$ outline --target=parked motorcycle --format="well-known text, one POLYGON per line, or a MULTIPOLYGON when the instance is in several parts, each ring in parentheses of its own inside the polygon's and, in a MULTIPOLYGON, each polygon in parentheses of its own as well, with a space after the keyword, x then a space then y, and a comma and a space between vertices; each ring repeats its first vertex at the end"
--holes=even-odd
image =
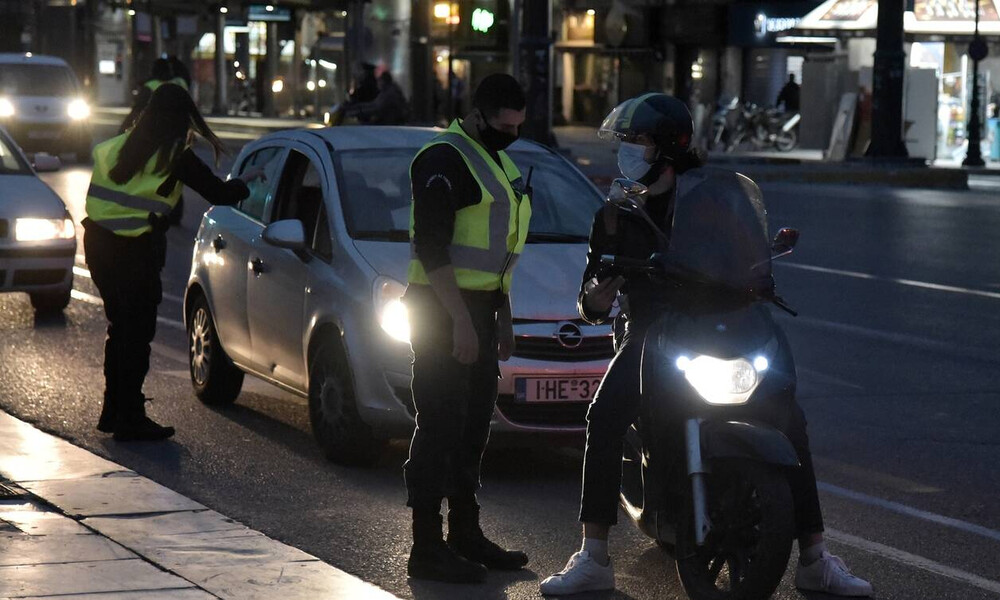
POLYGON ((710 149, 727 149, 731 137, 735 128, 737 118, 735 112, 740 105, 739 98, 734 96, 728 99, 720 99, 717 105, 712 122, 712 135, 710 145, 710 149))
POLYGON ((610 256, 601 257, 606 268, 630 278, 651 277, 663 294, 658 318, 647 331, 643 350, 640 417, 628 431, 624 446, 621 504, 638 528, 675 556, 677 573, 688 596, 695 600, 756 600, 770 597, 785 573, 794 536, 794 511, 788 476, 800 464, 791 442, 763 415, 784 414, 782 407, 793 401, 796 377, 789 344, 764 302, 772 303, 795 314, 775 293, 771 269, 771 259, 790 254, 799 234, 794 229, 783 229, 769 242, 761 192, 751 179, 727 170, 701 168, 679 177, 672 232, 669 242, 641 207, 645 186, 629 180, 615 180, 608 201, 620 210, 638 215, 658 232, 667 250, 644 260, 610 256))
POLYGON ((784 152, 790 151, 798 145, 798 125, 801 119, 800 113, 786 113, 775 108, 765 111, 765 125, 766 139, 772 143, 777 150, 784 152))
POLYGON ((798 125, 801 119, 800 113, 786 113, 774 108, 764 108, 752 103, 745 103, 737 110, 727 133, 719 138, 727 140, 724 147, 726 152, 733 152, 748 143, 751 150, 763 150, 771 147, 786 153, 798 145, 798 125))

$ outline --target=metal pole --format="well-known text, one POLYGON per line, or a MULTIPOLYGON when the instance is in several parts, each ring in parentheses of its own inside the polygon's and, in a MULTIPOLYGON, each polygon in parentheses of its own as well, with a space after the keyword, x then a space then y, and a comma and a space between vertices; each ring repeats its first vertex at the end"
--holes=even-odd
POLYGON ((520 45, 521 31, 521 18, 522 4, 523 0, 511 0, 512 7, 511 12, 510 26, 509 27, 511 72, 512 76, 519 80, 521 79, 520 45))
POLYGON ((216 15, 216 29, 215 58, 214 65, 216 86, 214 95, 213 114, 219 115, 223 115, 227 113, 227 89, 228 83, 225 44, 225 32, 226 14, 219 10, 216 15))
POLYGON ((264 77, 263 81, 262 90, 264 102, 262 112, 265 117, 272 117, 276 116, 275 98, 272 88, 272 84, 278 73, 278 35, 276 22, 271 21, 267 23, 266 44, 267 51, 265 73, 257 75, 260 77, 264 77))
POLYGON ((871 143, 867 153, 869 157, 888 158, 905 158, 908 154, 902 138, 902 118, 903 80, 905 64, 905 54, 903 50, 903 32, 904 0, 878 0, 877 45, 874 60, 873 78, 872 127, 871 143))
POLYGON ((981 123, 979 115, 980 109, 979 86, 979 62, 984 56, 980 54, 980 46, 984 45, 979 33, 979 0, 976 0, 975 11, 975 30, 974 39, 968 50, 973 61, 973 74, 972 97, 970 109, 971 113, 968 122, 968 144, 966 157, 963 162, 963 166, 981 167, 985 165, 980 149, 981 135, 980 131, 981 123))
POLYGON ((163 48, 162 23, 162 16, 155 14, 151 16, 152 30, 153 56, 154 60, 163 56, 164 49, 163 48))
POLYGON ((525 89, 527 100, 527 119, 523 128, 525 137, 553 147, 556 141, 552 132, 552 73, 551 30, 551 0, 524 0, 522 16, 523 26, 520 47, 522 71, 520 80, 525 89))
POLYGON ((454 52, 453 33, 454 28, 452 10, 455 5, 449 1, 449 15, 447 23, 448 29, 448 73, 447 77, 448 83, 448 89, 447 93, 448 99, 448 121, 454 120, 457 117, 456 112, 456 106, 454 94, 455 84, 455 75, 453 65, 453 56, 454 52))

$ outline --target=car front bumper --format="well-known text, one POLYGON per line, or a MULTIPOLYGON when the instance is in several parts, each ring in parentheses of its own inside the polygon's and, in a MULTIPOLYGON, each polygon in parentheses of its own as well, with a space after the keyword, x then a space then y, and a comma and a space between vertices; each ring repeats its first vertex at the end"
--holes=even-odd
POLYGON ((48 151, 53 153, 74 152, 86 148, 88 152, 92 139, 92 128, 88 120, 74 121, 51 121, 37 122, 0 119, 0 125, 4 126, 10 135, 25 152, 48 151))
POLYGON ((10 239, 0 239, 0 292, 41 292, 61 290, 72 285, 76 246, 76 240, 63 240, 48 242, 17 243, 10 239))

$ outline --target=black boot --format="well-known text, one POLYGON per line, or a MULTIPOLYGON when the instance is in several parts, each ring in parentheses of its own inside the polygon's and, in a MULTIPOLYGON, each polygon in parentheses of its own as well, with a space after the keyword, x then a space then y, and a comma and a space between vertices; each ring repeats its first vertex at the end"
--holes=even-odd
POLYGON ((113 439, 120 442, 135 441, 158 441, 174 436, 175 430, 172 426, 161 426, 145 415, 144 404, 146 398, 140 397, 139 401, 119 407, 118 416, 115 425, 113 439))
POLYGON ((442 520, 441 515, 414 510, 413 533, 414 541, 409 558, 407 568, 408 576, 417 579, 429 580, 453 583, 484 583, 487 571, 483 565, 466 559, 452 551, 442 538, 442 520))
POLYGON ((107 433, 114 433, 117 419, 117 404, 115 399, 106 391, 104 396, 104 400, 101 413, 98 421, 97 428, 100 432, 107 433))
POLYGON ((505 549, 486 538, 479 525, 479 507, 474 504, 453 506, 450 500, 448 517, 449 527, 447 543, 450 548, 465 558, 483 565, 490 569, 503 570, 517 570, 522 568, 530 561, 524 552, 505 549))

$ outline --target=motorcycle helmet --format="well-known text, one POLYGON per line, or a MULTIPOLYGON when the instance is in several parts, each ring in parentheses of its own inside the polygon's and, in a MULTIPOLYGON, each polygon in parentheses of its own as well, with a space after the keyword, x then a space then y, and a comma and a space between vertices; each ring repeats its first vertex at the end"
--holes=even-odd
POLYGON ((660 93, 648 93, 623 102, 613 109, 604 120, 598 132, 599 138, 607 140, 616 139, 628 143, 635 143, 640 136, 646 136, 655 144, 659 151, 658 158, 670 161, 676 160, 689 151, 693 133, 693 119, 686 105, 675 97, 660 93))

